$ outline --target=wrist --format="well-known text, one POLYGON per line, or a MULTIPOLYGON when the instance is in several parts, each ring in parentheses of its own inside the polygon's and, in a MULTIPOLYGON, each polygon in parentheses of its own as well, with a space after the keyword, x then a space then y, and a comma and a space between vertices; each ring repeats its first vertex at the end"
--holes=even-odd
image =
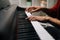
POLYGON ((49 21, 51 18, 52 17, 47 16, 46 19, 47 20, 49 21))

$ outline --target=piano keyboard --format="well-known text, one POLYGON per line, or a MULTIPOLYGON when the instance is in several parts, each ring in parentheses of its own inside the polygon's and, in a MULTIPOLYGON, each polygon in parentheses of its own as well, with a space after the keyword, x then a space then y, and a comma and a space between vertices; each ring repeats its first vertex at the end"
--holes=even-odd
POLYGON ((40 40, 40 39, 37 34, 29 20, 25 19, 27 17, 24 11, 19 11, 17 17, 17 34, 16 32, 17 38, 15 39, 20 40, 40 40))
MULTIPOLYGON (((44 29, 38 21, 31 21, 31 23, 33 26, 38 35, 41 40, 56 40, 44 29)), ((33 15, 30 14, 32 13, 26 12, 25 12, 28 17, 33 15)))
POLYGON ((27 12, 24 12, 23 10, 19 10, 21 11, 18 11, 17 16, 17 26, 16 31, 17 29, 16 36, 16 40, 55 40, 45 29, 41 26, 39 22, 35 21, 30 21, 24 18, 28 17, 26 16, 31 16, 31 14, 27 12))

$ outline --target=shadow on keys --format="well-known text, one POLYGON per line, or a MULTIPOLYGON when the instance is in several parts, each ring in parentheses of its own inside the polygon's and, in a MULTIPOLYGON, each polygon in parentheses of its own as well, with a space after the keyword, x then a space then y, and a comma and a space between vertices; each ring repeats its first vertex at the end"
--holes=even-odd
MULTIPOLYGON (((56 40, 60 40, 60 27, 56 27, 59 26, 49 21, 37 21, 40 22, 41 25, 52 35, 55 39, 56 40)), ((37 16, 49 16, 47 14, 42 11, 38 11, 33 13, 32 14, 32 15, 37 16)))

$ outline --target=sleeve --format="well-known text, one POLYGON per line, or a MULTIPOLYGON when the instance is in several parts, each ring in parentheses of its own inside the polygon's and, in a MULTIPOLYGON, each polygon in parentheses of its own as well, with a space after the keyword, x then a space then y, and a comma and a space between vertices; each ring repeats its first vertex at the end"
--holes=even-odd
POLYGON ((49 16, 53 17, 57 17, 56 16, 57 11, 51 9, 43 8, 40 10, 44 12, 49 16))
POLYGON ((59 2, 58 0, 57 3, 51 8, 50 9, 46 8, 41 8, 41 12, 42 11, 48 14, 48 15, 53 17, 56 16, 57 10, 58 10, 59 2))

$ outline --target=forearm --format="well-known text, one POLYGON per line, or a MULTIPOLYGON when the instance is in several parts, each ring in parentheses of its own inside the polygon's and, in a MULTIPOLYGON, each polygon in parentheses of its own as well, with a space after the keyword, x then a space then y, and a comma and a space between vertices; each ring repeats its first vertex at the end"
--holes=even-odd
POLYGON ((50 21, 58 25, 60 25, 60 20, 59 19, 50 17, 49 20, 50 21))

